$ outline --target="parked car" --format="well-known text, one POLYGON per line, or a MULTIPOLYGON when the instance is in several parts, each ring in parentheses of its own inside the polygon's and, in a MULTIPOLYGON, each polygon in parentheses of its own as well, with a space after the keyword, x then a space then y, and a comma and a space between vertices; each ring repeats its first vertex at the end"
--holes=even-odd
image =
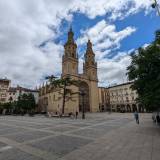
POLYGON ((158 110, 152 113, 152 120, 156 123, 160 123, 160 110, 158 110))

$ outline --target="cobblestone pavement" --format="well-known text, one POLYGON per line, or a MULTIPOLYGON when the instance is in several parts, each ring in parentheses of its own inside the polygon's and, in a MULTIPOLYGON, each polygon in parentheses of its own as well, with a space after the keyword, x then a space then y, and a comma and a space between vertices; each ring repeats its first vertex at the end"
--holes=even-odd
POLYGON ((56 160, 54 159, 63 160, 160 160, 160 127, 154 124, 151 119, 151 114, 140 114, 140 123, 138 126, 135 122, 132 114, 124 113, 123 114, 117 113, 107 114, 109 113, 94 113, 92 114, 87 114, 85 120, 78 119, 62 118, 63 119, 55 118, 49 118, 41 116, 30 117, 24 116, 0 116, 0 160, 56 160))

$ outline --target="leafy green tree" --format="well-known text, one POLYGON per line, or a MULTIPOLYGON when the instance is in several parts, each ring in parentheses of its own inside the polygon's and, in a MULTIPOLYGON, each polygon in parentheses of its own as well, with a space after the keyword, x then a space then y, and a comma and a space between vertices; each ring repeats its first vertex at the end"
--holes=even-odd
POLYGON ((7 102, 2 104, 3 109, 7 110, 6 111, 6 113, 11 113, 12 109, 13 109, 12 104, 11 102, 7 102))
MULTIPOLYGON (((62 106, 62 114, 64 114, 65 104, 67 95, 69 94, 71 95, 76 94, 78 93, 73 93, 71 89, 68 89, 69 86, 73 85, 77 86, 79 85, 79 81, 78 80, 74 80, 69 77, 69 76, 67 77, 58 79, 52 75, 53 76, 49 76, 45 78, 48 79, 51 86, 51 89, 57 88, 61 88, 63 89, 63 93, 59 92, 61 94, 62 94, 63 99, 62 106)), ((72 96, 69 97, 67 98, 72 100, 72 96)))
POLYGON ((12 101, 11 103, 13 111, 13 113, 16 113, 17 101, 12 101))
POLYGON ((18 100, 16 104, 16 109, 18 112, 29 113, 34 111, 36 106, 34 95, 31 93, 29 94, 23 94, 18 97, 18 100))
POLYGON ((21 94, 18 98, 18 99, 15 106, 15 112, 17 113, 21 113, 22 112, 22 108, 23 102, 22 103, 22 98, 21 94))
POLYGON ((31 92, 29 95, 28 93, 28 109, 31 113, 32 112, 35 110, 36 104, 34 96, 31 92))
POLYGON ((138 53, 136 52, 131 55, 132 61, 129 67, 127 68, 128 72, 128 77, 130 81, 134 81, 132 87, 135 91, 136 89, 139 96, 137 100, 140 103, 145 106, 148 111, 152 111, 157 109, 160 108, 160 31, 159 29, 156 33, 155 39, 153 43, 151 43, 148 47, 144 48, 140 48, 138 49, 138 53))
POLYGON ((9 110, 11 109, 11 104, 12 103, 8 102, 3 104, 3 108, 9 110))

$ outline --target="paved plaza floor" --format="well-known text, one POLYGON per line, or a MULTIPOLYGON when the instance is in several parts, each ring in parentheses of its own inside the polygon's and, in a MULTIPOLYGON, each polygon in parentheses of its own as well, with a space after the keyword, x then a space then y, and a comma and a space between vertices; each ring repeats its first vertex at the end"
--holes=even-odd
POLYGON ((151 119, 151 114, 140 114, 140 123, 138 126, 135 122, 132 114, 124 113, 95 113, 91 114, 87 114, 85 120, 80 119, 61 118, 63 119, 55 118, 49 118, 41 116, 30 117, 24 116, 0 116, 0 160, 56 160, 54 159, 63 160, 160 160, 160 127, 153 123, 151 119))

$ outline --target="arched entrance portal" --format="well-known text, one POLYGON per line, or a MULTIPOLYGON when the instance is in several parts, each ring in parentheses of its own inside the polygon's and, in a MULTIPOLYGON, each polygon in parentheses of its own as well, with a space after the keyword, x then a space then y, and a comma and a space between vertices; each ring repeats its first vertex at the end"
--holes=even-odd
POLYGON ((80 94, 82 91, 86 94, 84 95, 86 96, 82 97, 82 95, 79 95, 79 111, 81 112, 82 111, 83 103, 83 98, 84 98, 84 104, 85 112, 89 112, 90 110, 89 95, 89 87, 87 83, 85 82, 81 82, 80 85, 79 90, 80 94))

